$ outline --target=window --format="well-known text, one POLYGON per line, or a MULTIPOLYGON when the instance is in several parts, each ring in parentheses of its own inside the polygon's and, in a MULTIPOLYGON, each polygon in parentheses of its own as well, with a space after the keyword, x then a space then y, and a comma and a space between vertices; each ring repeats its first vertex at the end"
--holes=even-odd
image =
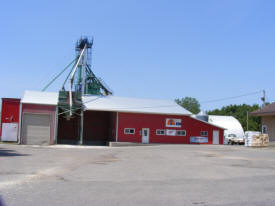
POLYGON ((135 134, 135 129, 133 128, 125 128, 124 130, 124 134, 135 134))
POLYGON ((201 133, 201 136, 208 136, 208 131, 201 131, 200 135, 201 133))
POLYGON ((267 134, 267 125, 262 125, 262 134, 267 134))
POLYGON ((156 135, 165 135, 165 130, 159 129, 156 130, 156 135))
POLYGON ((186 130, 177 130, 176 135, 179 136, 186 136, 186 130))
POLYGON ((228 134, 228 137, 231 137, 236 138, 237 137, 236 134, 228 134))

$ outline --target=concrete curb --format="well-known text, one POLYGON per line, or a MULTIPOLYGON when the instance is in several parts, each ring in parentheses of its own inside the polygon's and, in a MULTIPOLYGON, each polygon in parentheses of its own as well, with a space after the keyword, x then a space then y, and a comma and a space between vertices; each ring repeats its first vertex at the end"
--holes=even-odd
POLYGON ((159 144, 148 144, 140 143, 124 142, 109 142, 109 147, 120 147, 135 146, 155 146, 159 144))

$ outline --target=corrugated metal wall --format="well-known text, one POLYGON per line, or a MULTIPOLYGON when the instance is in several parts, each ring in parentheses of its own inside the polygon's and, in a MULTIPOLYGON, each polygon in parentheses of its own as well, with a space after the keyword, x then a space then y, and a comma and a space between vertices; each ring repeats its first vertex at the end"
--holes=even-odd
MULTIPOLYGON (((48 136, 48 141, 50 144, 54 144, 55 128, 55 120, 56 110, 56 106, 45 105, 29 104, 22 104, 22 115, 21 119, 23 120, 21 124, 21 144, 22 143, 26 142, 22 139, 23 138, 23 134, 27 131, 23 131, 29 126, 27 125, 23 125, 24 117, 25 119, 24 115, 31 115, 29 114, 38 115, 49 115, 50 117, 50 133, 48 136)), ((40 136, 36 137, 39 138, 37 139, 44 138, 42 134, 41 138, 40 136)), ((39 134, 38 132, 37 135, 39 134)), ((31 123, 30 121, 29 123, 31 123)))
POLYGON ((142 136, 141 134, 142 128, 150 128, 149 141, 151 143, 179 143, 190 144, 190 137, 195 136, 201 136, 201 131, 208 131, 208 144, 212 144, 213 130, 219 130, 219 144, 223 144, 223 129, 219 128, 187 116, 168 115, 148 114, 126 113, 118 113, 118 141, 125 142, 142 142, 142 136), (157 129, 163 129, 165 130, 169 129, 174 130, 186 130, 186 136, 177 136, 157 135, 156 132, 157 129), (166 118, 170 118, 181 119, 181 127, 175 128, 166 127, 166 118), (135 128, 135 134, 124 134, 124 128, 135 128))
POLYGON ((51 115, 49 114, 32 114, 24 113, 23 117, 22 126, 22 144, 41 145, 48 144, 46 145, 50 144, 51 124, 51 115))

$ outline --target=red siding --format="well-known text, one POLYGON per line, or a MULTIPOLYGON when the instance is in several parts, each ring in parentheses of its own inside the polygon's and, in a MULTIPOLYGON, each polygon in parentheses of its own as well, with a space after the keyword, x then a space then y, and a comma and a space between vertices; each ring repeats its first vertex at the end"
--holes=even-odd
MULTIPOLYGON (((55 126, 55 120, 56 110, 56 106, 46 105, 27 104, 26 104, 22 104, 22 117, 24 113, 44 114, 50 114, 51 116, 51 131, 50 144, 54 144, 54 140, 55 126)), ((22 143, 22 135, 20 138, 22 143)))
POLYGON ((0 134, 0 138, 2 134, 2 123, 6 123, 19 122, 19 117, 20 103, 20 99, 8 98, 2 98, 2 102, 1 119, 0 134))
POLYGON ((195 119, 188 116, 168 115, 146 114, 124 113, 119 113, 118 118, 118 141, 125 142, 142 142, 142 136, 141 134, 142 128, 150 128, 149 137, 149 143, 183 143, 190 144, 190 136, 201 136, 200 133, 202 131, 208 131, 208 144, 212 144, 213 130, 219 130, 219 143, 223 145, 223 129, 203 122, 195 119), (186 130, 186 136, 176 136, 156 135, 156 129, 165 129, 186 130), (170 128, 166 127, 166 118, 170 118, 181 119, 182 123, 180 128, 170 128), (135 128, 135 134, 124 134, 124 128, 135 128))

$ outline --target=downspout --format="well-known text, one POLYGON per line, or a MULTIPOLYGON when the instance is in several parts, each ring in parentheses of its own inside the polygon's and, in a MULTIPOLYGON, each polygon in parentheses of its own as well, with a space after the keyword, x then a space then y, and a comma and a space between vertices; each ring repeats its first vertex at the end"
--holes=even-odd
POLYGON ((116 142, 118 142, 118 111, 116 114, 116 142))
POLYGON ((81 109, 81 113, 80 128, 80 143, 82 146, 83 142, 83 132, 84 118, 84 112, 82 107, 81 109))
POLYGON ((18 133, 17 140, 18 138, 18 144, 21 144, 21 131, 22 117, 22 103, 20 100, 19 118, 18 133))
POLYGON ((58 130, 58 106, 56 106, 55 121, 55 128, 54 132, 55 130, 54 137, 54 144, 57 144, 57 140, 58 130))

